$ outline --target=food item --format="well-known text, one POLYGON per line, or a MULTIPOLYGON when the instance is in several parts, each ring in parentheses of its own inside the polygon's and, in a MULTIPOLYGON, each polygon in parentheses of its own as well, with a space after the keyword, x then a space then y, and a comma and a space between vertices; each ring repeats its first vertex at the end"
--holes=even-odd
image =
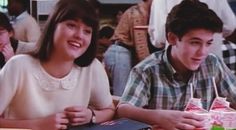
POLYGON ((208 112, 207 110, 203 109, 201 101, 201 99, 195 98, 191 98, 188 103, 185 109, 186 112, 190 112, 195 114, 200 115, 203 117, 204 117, 204 121, 202 122, 204 125, 204 127, 202 128, 197 128, 194 130, 208 130, 212 127, 211 122, 211 116, 208 112))
MULTIPOLYGON (((217 129, 221 127, 224 128, 228 129, 227 130, 231 129, 235 129, 236 127, 236 111, 233 109, 229 107, 229 103, 230 104, 227 100, 226 102, 226 98, 218 97, 216 97, 212 104, 211 108, 210 109, 211 117, 213 121, 212 123, 217 129)), ((215 128, 214 130, 216 130, 215 128)))

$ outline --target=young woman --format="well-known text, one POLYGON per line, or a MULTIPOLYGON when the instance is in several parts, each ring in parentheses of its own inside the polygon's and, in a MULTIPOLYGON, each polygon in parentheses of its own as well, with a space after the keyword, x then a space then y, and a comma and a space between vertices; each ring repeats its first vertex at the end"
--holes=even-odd
POLYGON ((0 72, 0 114, 2 117, 0 120, 0 127, 23 128, 29 128, 35 130, 43 129, 44 130, 50 130, 67 129, 68 125, 80 125, 90 123, 98 123, 112 119, 114 112, 114 106, 112 102, 112 97, 109 90, 109 82, 103 67, 101 63, 95 58, 96 48, 96 38, 98 26, 98 20, 95 12, 86 0, 60 0, 55 7, 54 11, 48 20, 43 33, 38 43, 38 47, 35 52, 28 55, 18 55, 10 59, 0 72))
POLYGON ((17 48, 18 43, 19 42, 10 37, 14 36, 13 35, 13 30, 12 26, 9 21, 8 17, 3 13, 0 12, 0 20, 1 18, 0 23, 0 68, 1 68, 5 65, 6 61, 7 61, 14 55, 17 48))
POLYGON ((34 49, 35 47, 35 43, 28 42, 24 42, 17 40, 13 38, 14 32, 14 30, 8 18, 5 14, 0 12, 0 47, 0 70, 10 58, 16 54, 26 53, 34 49))

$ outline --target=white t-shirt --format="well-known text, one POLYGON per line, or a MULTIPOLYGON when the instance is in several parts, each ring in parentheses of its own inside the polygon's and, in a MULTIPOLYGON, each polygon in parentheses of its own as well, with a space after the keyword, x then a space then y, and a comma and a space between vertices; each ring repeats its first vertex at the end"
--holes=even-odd
POLYGON ((21 41, 26 42, 31 42, 36 43, 39 38, 41 34, 40 28, 39 25, 33 17, 25 11, 26 12, 24 12, 17 17, 16 18, 13 22, 14 34, 14 38, 21 41))
POLYGON ((67 107, 78 105, 87 107, 90 103, 96 108, 101 108, 108 107, 112 102, 112 98, 109 89, 109 83, 104 69, 101 63, 96 59, 87 67, 81 67, 74 65, 70 73, 66 76, 62 78, 57 78, 53 77, 46 72, 41 65, 38 59, 36 59, 28 55, 18 55, 11 58, 5 65, 0 72, 0 115, 3 114, 6 119, 33 119, 48 116, 57 112, 61 112, 67 107))
POLYGON ((36 43, 32 42, 28 42, 18 41, 18 44, 15 54, 21 54, 28 53, 34 50, 35 50, 36 46, 36 43))

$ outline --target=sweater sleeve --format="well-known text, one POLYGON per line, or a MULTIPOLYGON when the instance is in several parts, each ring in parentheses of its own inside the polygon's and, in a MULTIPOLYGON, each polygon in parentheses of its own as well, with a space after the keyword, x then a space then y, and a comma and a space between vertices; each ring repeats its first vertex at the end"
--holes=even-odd
POLYGON ((93 66, 92 74, 93 76, 93 84, 91 92, 90 105, 95 107, 96 108, 100 109, 105 108, 112 104, 112 97, 110 93, 110 88, 108 78, 106 74, 105 70, 102 64, 96 59, 94 64, 92 64, 93 66))
POLYGON ((18 76, 20 72, 20 66, 17 66, 17 62, 16 57, 13 57, 7 62, 0 72, 0 115, 2 115, 7 108, 15 94, 17 89, 17 85, 20 78, 20 76, 18 76))

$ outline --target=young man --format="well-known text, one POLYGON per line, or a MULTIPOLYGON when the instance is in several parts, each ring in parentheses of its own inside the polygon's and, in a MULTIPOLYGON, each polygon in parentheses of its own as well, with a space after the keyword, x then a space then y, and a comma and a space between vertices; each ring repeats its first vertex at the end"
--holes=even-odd
MULTIPOLYGON (((234 13, 230 7, 228 1, 229 0, 198 0, 205 3, 206 3, 210 9, 212 9, 221 19, 223 23, 223 28, 222 33, 219 34, 214 37, 214 43, 215 43, 212 48, 211 52, 222 58, 222 54, 221 47, 223 43, 223 39, 227 37, 228 40, 232 40, 232 42, 234 38, 232 38, 234 34, 233 32, 236 31, 236 18, 234 13)), ((167 46, 169 44, 165 44, 166 39, 165 34, 165 28, 166 18, 171 9, 175 6, 174 5, 178 4, 183 0, 155 0, 152 5, 151 10, 149 22, 149 28, 150 38, 154 46, 166 45, 167 46)))
POLYGON ((217 32, 221 32, 223 24, 219 17, 203 3, 196 0, 183 0, 180 4, 175 6, 168 15, 166 25, 166 36, 170 46, 164 51, 154 53, 132 69, 130 76, 127 83, 126 88, 119 103, 117 111, 120 117, 126 117, 148 123, 152 125, 156 125, 166 130, 184 130, 202 127, 203 118, 201 116, 190 113, 183 112, 183 111, 191 96, 190 89, 190 84, 193 84, 194 97, 203 99, 201 101, 204 109, 209 109, 212 102, 216 96, 213 85, 213 80, 215 77, 219 96, 226 97, 233 107, 236 108, 236 79, 234 76, 222 61, 214 55, 209 53, 210 48, 213 43, 213 35, 217 32))

